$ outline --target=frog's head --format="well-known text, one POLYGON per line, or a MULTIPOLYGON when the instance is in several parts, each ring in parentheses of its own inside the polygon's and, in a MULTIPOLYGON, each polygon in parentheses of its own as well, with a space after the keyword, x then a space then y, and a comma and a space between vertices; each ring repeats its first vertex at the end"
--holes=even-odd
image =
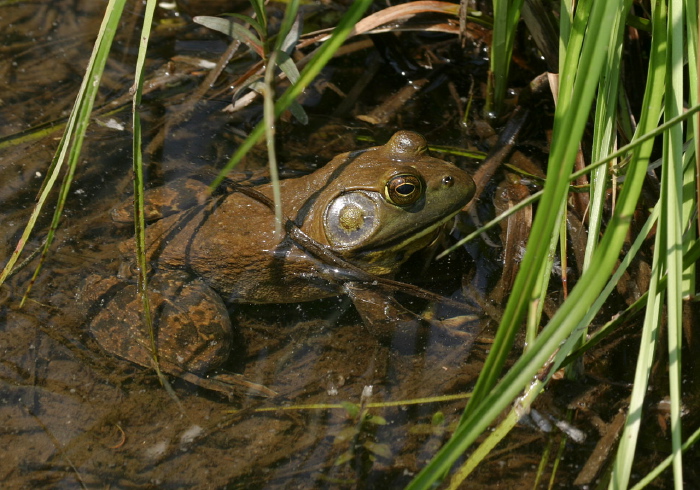
POLYGON ((334 252, 367 271, 379 275, 391 273, 414 252, 430 244, 435 238, 441 226, 450 219, 472 199, 476 186, 468 174, 452 164, 429 156, 425 139, 415 132, 400 131, 393 135, 386 145, 338 156, 324 168, 322 180, 318 181, 313 207, 304 226, 315 239, 329 246, 334 252))

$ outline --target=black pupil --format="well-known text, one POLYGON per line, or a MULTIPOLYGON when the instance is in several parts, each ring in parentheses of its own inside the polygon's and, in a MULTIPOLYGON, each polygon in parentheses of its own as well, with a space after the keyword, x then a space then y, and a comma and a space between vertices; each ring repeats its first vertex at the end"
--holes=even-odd
POLYGON ((407 183, 403 183, 398 186, 394 189, 397 193, 405 196, 410 194, 414 191, 415 187, 413 184, 407 183))

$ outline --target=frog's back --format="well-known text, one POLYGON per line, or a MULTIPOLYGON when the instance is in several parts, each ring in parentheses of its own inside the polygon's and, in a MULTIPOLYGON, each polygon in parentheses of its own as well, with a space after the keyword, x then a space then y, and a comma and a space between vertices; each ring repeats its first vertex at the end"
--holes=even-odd
MULTIPOLYGON (((304 301, 338 295, 338 289, 321 278, 323 266, 283 234, 279 237, 275 231, 275 216, 268 204, 253 196, 237 191, 225 196, 216 196, 202 206, 161 220, 148 228, 149 256, 160 267, 184 269, 201 278, 228 301, 255 303, 280 303, 304 301)), ((267 185, 258 188, 257 192, 268 199, 271 191, 267 185)))

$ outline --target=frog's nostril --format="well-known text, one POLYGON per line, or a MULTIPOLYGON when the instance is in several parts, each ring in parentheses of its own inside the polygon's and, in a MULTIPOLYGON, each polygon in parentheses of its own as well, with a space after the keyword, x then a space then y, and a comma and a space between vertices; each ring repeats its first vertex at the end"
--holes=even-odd
POLYGON ((454 179, 451 175, 447 175, 442 178, 442 184, 446 187, 451 187, 454 183, 454 179))

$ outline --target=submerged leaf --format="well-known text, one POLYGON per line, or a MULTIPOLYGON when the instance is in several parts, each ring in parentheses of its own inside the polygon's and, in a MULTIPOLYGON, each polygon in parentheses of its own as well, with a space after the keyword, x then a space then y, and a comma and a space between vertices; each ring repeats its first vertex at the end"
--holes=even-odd
POLYGON ((390 459, 392 457, 392 453, 388 444, 378 443, 367 441, 362 445, 373 454, 386 459, 390 459))
POLYGON ((299 79, 300 73, 291 57, 286 53, 280 50, 277 54, 277 63, 280 68, 285 74, 292 83, 296 83, 299 79))
POLYGON ((298 42, 301 35, 303 23, 301 17, 297 16, 294 21, 289 31, 279 47, 279 50, 289 55, 290 55, 296 46, 298 42))
POLYGON ((353 449, 349 449, 349 450, 345 452, 338 457, 334 463, 334 466, 339 466, 348 462, 353 459, 354 455, 353 449))
POLYGON ((359 405, 352 403, 344 401, 340 403, 347 412, 349 416, 353 418, 357 416, 359 414, 360 410, 360 409, 359 405))
POLYGON ((359 430, 354 426, 350 427, 346 427, 338 433, 334 439, 333 443, 336 444, 345 442, 350 440, 354 438, 359 434, 359 430))
POLYGON ((309 120, 308 116, 301 105, 297 101, 292 101, 289 107, 289 110, 292 114, 301 124, 306 125, 308 124, 309 120))
POLYGON ((365 418, 365 422, 370 423, 376 425, 386 425, 387 423, 386 419, 383 417, 375 415, 369 415, 365 418))
POLYGON ((193 18, 193 21, 208 28, 222 33, 240 41, 248 45, 261 56, 263 55, 263 44, 261 40, 254 36, 252 32, 233 20, 219 17, 207 16, 198 16, 193 18))
POLYGON ((244 22, 252 26, 257 32, 260 39, 265 39, 267 35, 266 31, 263 26, 263 25, 258 22, 254 19, 249 16, 242 14, 233 13, 224 15, 232 17, 239 19, 244 22))

